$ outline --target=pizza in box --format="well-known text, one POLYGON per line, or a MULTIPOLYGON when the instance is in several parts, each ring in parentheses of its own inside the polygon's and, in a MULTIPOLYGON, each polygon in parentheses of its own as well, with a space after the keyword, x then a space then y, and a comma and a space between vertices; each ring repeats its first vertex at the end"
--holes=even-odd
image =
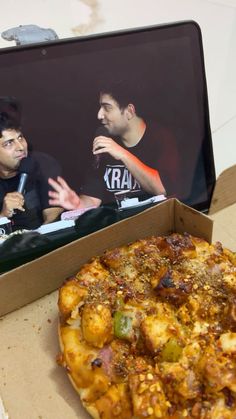
POLYGON ((210 244, 204 240, 190 235, 174 233, 163 237, 150 237, 107 251, 91 260, 81 268, 77 274, 65 282, 60 289, 58 302, 60 314, 59 331, 61 350, 58 361, 65 369, 85 408, 94 419, 158 418, 175 419, 185 418, 218 419, 236 418, 236 254, 222 247, 221 243, 210 244))

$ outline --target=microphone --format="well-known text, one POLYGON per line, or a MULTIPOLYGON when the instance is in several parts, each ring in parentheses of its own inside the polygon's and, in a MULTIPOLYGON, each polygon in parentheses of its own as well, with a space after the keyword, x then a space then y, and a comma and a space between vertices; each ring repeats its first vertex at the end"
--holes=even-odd
MULTIPOLYGON (((95 137, 101 136, 110 137, 110 136, 109 132, 105 126, 100 126, 96 129, 95 133, 95 137)), ((99 168, 101 159, 101 155, 99 154, 95 155, 94 156, 94 168, 97 169, 99 168)))
POLYGON ((21 160, 18 171, 19 171, 20 175, 20 178, 18 186, 17 191, 18 192, 22 194, 24 193, 25 186, 29 175, 34 171, 35 164, 34 160, 30 157, 26 157, 21 160))
POLYGON ((18 192, 22 194, 25 188, 26 180, 27 182, 28 175, 27 173, 23 173, 20 175, 20 179, 19 184, 17 189, 17 193, 18 192))

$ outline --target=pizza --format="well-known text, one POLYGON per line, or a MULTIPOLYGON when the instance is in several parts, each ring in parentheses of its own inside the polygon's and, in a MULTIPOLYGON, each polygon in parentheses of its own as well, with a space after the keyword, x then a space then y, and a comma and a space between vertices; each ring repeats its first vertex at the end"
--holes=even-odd
POLYGON ((105 252, 100 256, 95 257, 82 267, 76 275, 65 282, 59 290, 59 333, 61 349, 58 361, 65 369, 85 408, 94 419, 166 418, 179 419, 185 418, 218 419, 236 418, 236 254, 222 247, 221 243, 210 244, 204 240, 190 235, 174 233, 166 236, 143 239, 105 252))

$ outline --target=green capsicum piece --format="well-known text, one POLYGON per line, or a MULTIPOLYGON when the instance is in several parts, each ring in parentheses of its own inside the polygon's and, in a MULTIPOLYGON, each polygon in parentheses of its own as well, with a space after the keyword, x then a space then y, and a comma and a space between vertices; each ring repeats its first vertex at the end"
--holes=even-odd
POLYGON ((124 313, 120 311, 116 311, 114 317, 114 333, 117 338, 131 340, 133 335, 132 320, 132 318, 128 316, 124 313))
POLYGON ((176 338, 170 338, 168 342, 165 345, 162 351, 162 361, 169 362, 177 362, 182 354, 182 348, 179 344, 176 338))

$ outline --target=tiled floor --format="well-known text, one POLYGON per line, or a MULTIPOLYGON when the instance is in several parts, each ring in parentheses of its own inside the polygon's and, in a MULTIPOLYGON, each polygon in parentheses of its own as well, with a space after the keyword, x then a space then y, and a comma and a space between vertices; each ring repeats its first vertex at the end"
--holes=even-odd
MULTIPOLYGON (((198 22, 202 31, 208 89, 212 133, 217 175, 226 168, 236 163, 236 110, 236 0, 121 0, 117 1, 105 0, 39 0, 35 2, 28 0, 8 0, 4 6, 4 14, 1 14, 0 23, 0 32, 12 27, 27 24, 36 24, 45 28, 53 28, 60 38, 83 34, 113 30, 124 28, 192 19, 198 22)), ((0 39, 0 47, 15 45, 13 41, 8 42, 0 39)))

